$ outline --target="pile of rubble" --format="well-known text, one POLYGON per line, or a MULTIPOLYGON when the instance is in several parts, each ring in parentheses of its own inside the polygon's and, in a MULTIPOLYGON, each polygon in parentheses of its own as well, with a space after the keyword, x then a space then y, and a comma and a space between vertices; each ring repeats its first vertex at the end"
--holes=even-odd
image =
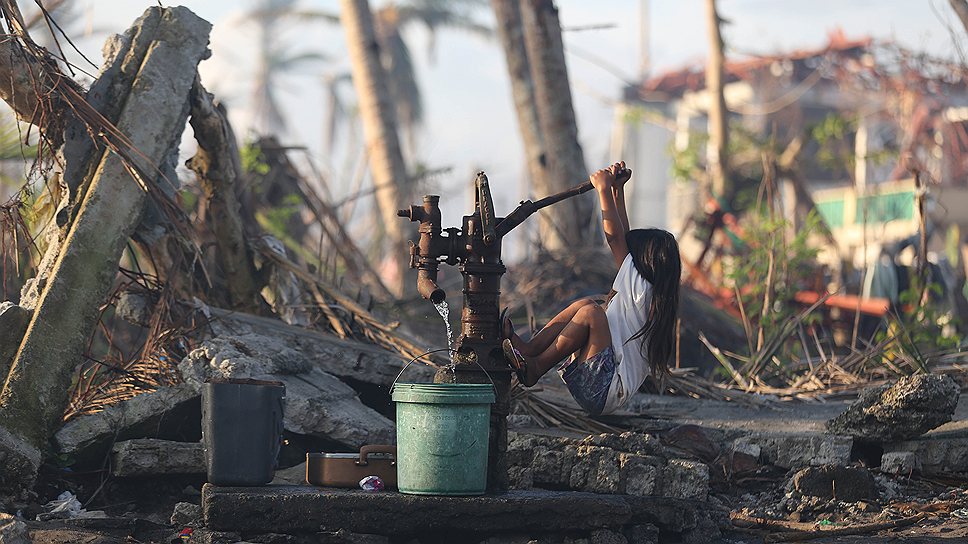
POLYGON ((594 435, 581 440, 512 433, 509 437, 508 458, 510 479, 514 488, 521 489, 541 488, 648 496, 660 496, 703 501, 708 497, 710 476, 708 465, 695 460, 679 458, 654 435, 628 432, 617 435, 613 434, 594 435))

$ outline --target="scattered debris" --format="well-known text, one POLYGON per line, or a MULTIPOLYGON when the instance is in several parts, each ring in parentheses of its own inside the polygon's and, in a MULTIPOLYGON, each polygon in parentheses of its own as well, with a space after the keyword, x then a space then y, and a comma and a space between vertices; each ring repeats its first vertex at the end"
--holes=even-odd
POLYGON ((115 124, 128 147, 120 154, 108 149, 99 157, 83 201, 71 223, 70 232, 35 309, 32 324, 11 367, 3 390, 0 426, 7 430, 0 438, 0 450, 9 458, 0 471, 0 491, 31 487, 36 476, 42 451, 61 423, 74 368, 85 351, 98 320, 101 307, 114 282, 120 258, 142 214, 148 192, 133 179, 132 172, 141 180, 154 180, 162 170, 166 159, 178 146, 187 118, 188 96, 200 61, 209 55, 208 38, 211 25, 184 7, 150 8, 135 24, 125 45, 113 51, 120 63, 119 76, 130 82, 130 88, 116 87, 115 100, 123 105, 115 124), (137 160, 129 159, 137 149, 137 160))
POLYGON ((104 511, 88 511, 83 508, 82 505, 75 495, 69 491, 64 491, 54 500, 47 503, 44 507, 44 512, 37 515, 37 521, 46 521, 58 519, 93 518, 103 518, 107 517, 104 511))
POLYGON ((627 432, 619 435, 613 434, 592 435, 582 440, 510 433, 508 449, 509 473, 513 487, 519 489, 543 488, 650 496, 661 496, 705 500, 709 490, 710 468, 701 462, 675 458, 675 453, 652 435, 627 432))
POLYGON ((4 544, 30 544, 31 540, 28 535, 28 529, 26 523, 12 515, 4 513, 0 513, 0 541, 4 544))
POLYGON ((951 420, 959 399, 960 386, 948 375, 919 374, 900 378, 895 384, 866 389, 844 413, 830 421, 827 427, 833 433, 879 441, 900 441, 917 437, 951 420))

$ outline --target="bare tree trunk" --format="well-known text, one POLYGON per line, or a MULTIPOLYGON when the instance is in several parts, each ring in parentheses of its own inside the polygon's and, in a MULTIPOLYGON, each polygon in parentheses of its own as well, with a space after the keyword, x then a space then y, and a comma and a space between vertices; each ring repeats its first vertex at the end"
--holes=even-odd
MULTIPOLYGON (((557 9, 552 0, 526 0, 519 3, 527 56, 530 67, 539 124, 543 138, 546 160, 541 164, 548 184, 548 194, 568 189, 588 176, 581 146, 578 141, 578 133, 572 101, 557 9)), ((590 217, 592 201, 590 195, 568 199, 544 211, 552 225, 548 237, 543 239, 544 245, 552 251, 575 247, 588 242, 591 238, 583 227, 590 217)))
POLYGON ((380 52, 374 31, 372 14, 367 0, 340 0, 340 18, 345 31, 352 71, 352 78, 358 97, 367 151, 376 192, 376 199, 384 224, 386 243, 383 248, 392 264, 392 276, 384 278, 384 283, 398 297, 415 291, 415 281, 407 281, 408 262, 405 242, 406 236, 405 223, 395 212, 409 204, 405 199, 408 195, 409 182, 397 132, 397 125, 393 102, 389 94, 388 78, 380 62, 380 52))
POLYGON ((968 0, 948 0, 951 6, 959 18, 966 31, 968 31, 968 0))
MULTIPOLYGON (((558 188, 551 180, 544 143, 539 122, 534 85, 532 80, 525 42, 520 6, 518 0, 490 0, 497 20, 497 30, 504 52, 511 82, 512 94, 520 132, 525 149, 525 153, 529 177, 538 197, 555 193, 558 188)), ((540 235, 542 240, 552 240, 556 235, 549 211, 539 215, 540 223, 540 235)))
POLYGON ((724 197, 729 189, 728 182, 729 173, 727 151, 728 140, 727 117, 723 83, 724 62, 723 43, 720 31, 720 20, 716 8, 716 0, 706 0, 707 30, 710 49, 706 69, 706 88, 709 95, 708 124, 709 139, 707 150, 707 160, 711 183, 710 192, 717 197, 724 197))
POLYGON ((261 286, 257 280, 253 260, 246 241, 236 193, 236 186, 242 171, 238 147, 233 132, 223 108, 215 104, 212 95, 208 93, 196 78, 191 95, 191 115, 190 120, 198 145, 197 153, 188 161, 188 165, 196 174, 209 205, 211 215, 208 219, 216 241, 216 258, 225 278, 225 285, 231 309, 257 313, 262 306, 260 294, 261 286))

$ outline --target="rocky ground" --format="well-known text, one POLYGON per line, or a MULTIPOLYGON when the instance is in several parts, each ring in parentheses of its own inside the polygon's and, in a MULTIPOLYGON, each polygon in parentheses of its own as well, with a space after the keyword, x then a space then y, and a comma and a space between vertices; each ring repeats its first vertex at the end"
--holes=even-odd
MULTIPOLYGON (((655 497, 662 497, 661 513, 633 513, 603 530, 589 531, 587 518, 565 532, 517 533, 468 542, 604 543, 609 542, 776 542, 809 538, 816 542, 940 542, 968 538, 968 400, 947 377, 906 378, 894 386, 868 391, 857 400, 808 403, 780 402, 764 398, 754 404, 638 394, 625 412, 600 419, 600 423, 626 429, 604 434, 545 428, 519 405, 510 418, 509 473, 517 498, 487 504, 500 519, 514 520, 517 499, 531 505, 565 501, 581 517, 580 501, 615 501, 619 508, 646 508, 655 497)), ((274 485, 303 484, 305 451, 351 451, 365 443, 392 441, 393 427, 387 391, 395 376, 394 363, 383 352, 288 328, 268 330, 265 322, 237 316, 214 323, 215 337, 202 343, 178 365, 183 384, 140 395, 101 412, 71 419, 54 437, 58 454, 46 462, 31 496, 0 521, 0 543, 43 542, 237 542, 418 542, 412 535, 336 534, 343 526, 297 538, 269 522, 261 532, 246 519, 244 530, 211 532, 203 520, 205 469, 199 426, 201 382, 212 377, 279 380, 287 384, 284 449, 274 485), (78 502, 55 513, 53 503, 67 492, 78 502), (311 364, 325 351, 327 365, 311 364)), ((548 376, 533 393, 545 401, 577 409, 556 376, 548 376)), ((286 491, 278 498, 265 498, 267 520, 286 518, 271 512, 276 503, 283 513, 292 503, 286 491)), ((345 497, 296 493, 309 507, 345 497)), ((373 508, 388 508, 415 508, 410 502, 394 499, 373 508)))

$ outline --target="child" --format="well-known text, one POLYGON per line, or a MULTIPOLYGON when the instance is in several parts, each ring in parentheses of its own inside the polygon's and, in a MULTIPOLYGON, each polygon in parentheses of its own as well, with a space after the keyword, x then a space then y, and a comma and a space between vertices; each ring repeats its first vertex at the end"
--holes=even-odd
POLYGON ((556 316, 526 343, 514 333, 510 319, 503 320, 504 351, 523 385, 530 387, 543 375, 569 355, 574 356, 559 369, 560 376, 577 402, 592 415, 610 413, 622 407, 643 383, 649 370, 654 375, 665 372, 674 348, 674 333, 678 309, 681 265, 677 242, 670 232, 659 229, 629 229, 624 194, 624 183, 632 174, 623 161, 591 174, 590 179, 599 196, 606 239, 619 270, 612 286, 612 291, 606 309, 590 299, 579 299, 556 316))

